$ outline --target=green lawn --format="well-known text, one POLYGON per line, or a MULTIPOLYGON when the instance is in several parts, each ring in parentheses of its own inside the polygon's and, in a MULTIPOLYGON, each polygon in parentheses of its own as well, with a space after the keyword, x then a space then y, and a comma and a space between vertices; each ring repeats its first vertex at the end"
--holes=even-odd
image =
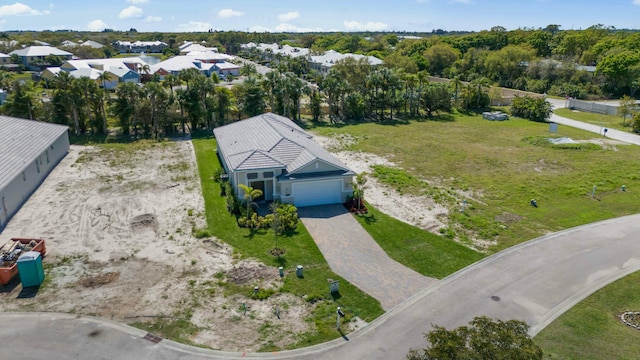
MULTIPOLYGON (((274 247, 274 236, 272 231, 261 231, 253 233, 237 226, 235 217, 227 213, 225 200, 220 194, 220 186, 214 179, 214 174, 220 165, 215 152, 216 144, 214 139, 193 139, 200 174, 205 204, 207 223, 212 234, 234 247, 236 256, 244 258, 253 258, 272 266, 283 266, 287 273, 282 290, 300 296, 306 296, 307 301, 317 304, 314 313, 308 321, 315 323, 318 332, 301 334, 299 342, 292 347, 296 348, 325 342, 341 336, 335 329, 335 306, 341 306, 348 315, 347 321, 355 315, 369 322, 373 320, 384 312, 377 300, 366 294, 331 271, 323 256, 303 225, 300 222, 294 235, 279 238, 279 246, 286 248, 286 254, 280 259, 269 254, 268 250, 274 247), (339 280, 341 298, 335 300, 330 296, 328 279, 339 280), (304 279, 299 279, 295 274, 295 269, 298 264, 304 265, 304 279)), ((228 290, 250 294, 253 288, 240 288, 228 290)))
MULTIPOLYGON (((464 243, 470 243, 476 238, 497 242, 488 252, 495 252, 547 233, 640 211, 640 162, 629 160, 640 158, 640 147, 624 145, 605 150, 591 144, 572 146, 552 146, 545 138, 549 136, 548 125, 516 118, 502 122, 487 121, 476 115, 454 114, 431 121, 415 121, 387 123, 373 123, 333 126, 321 124, 311 129, 321 135, 355 139, 355 143, 344 146, 348 150, 368 152, 386 157, 396 163, 395 167, 377 167, 372 170, 377 178, 403 193, 426 194, 450 208, 450 226, 442 234, 449 238, 458 238, 464 243), (458 210, 463 199, 467 201, 467 211, 461 214, 458 210), (534 197, 540 206, 534 209, 529 203, 534 197), (590 198, 594 184, 597 188, 595 199, 590 198), (627 192, 620 191, 622 185, 626 185, 627 192)), ((564 127, 559 135, 579 140, 595 138, 592 133, 564 127)))
POLYGON ((547 359, 578 359, 582 360, 619 359, 637 359, 640 352, 640 331, 625 325, 619 320, 619 315, 626 311, 640 311, 640 273, 634 273, 605 287, 587 298, 561 316, 536 336, 534 340, 543 350, 547 359))
POLYGON ((623 120, 621 116, 613 115, 607 115, 571 110, 566 108, 554 109, 554 113, 559 116, 592 124, 599 125, 604 127, 628 132, 631 131, 631 125, 632 119, 627 119, 624 126, 623 124, 623 120))
POLYGON ((455 242, 438 235, 427 232, 386 215, 367 204, 368 214, 355 216, 363 227, 378 243, 390 257, 421 274, 440 279, 456 271, 481 259, 483 255, 455 242))

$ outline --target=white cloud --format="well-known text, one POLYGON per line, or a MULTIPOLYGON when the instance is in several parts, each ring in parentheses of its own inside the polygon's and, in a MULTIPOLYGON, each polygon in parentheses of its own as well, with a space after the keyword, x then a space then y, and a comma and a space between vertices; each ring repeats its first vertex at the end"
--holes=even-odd
POLYGON ((106 23, 99 19, 91 21, 88 23, 87 24, 87 29, 90 31, 101 31, 108 27, 106 23))
POLYGON ((472 0, 452 0, 452 2, 457 3, 468 4, 472 4, 476 3, 472 0))
POLYGON ((254 25, 256 26, 251 26, 248 28, 248 32, 254 32, 258 33, 267 32, 273 32, 273 29, 269 28, 259 25, 254 25))
POLYGON ((119 15, 120 20, 121 19, 132 18, 142 18, 143 16, 143 11, 142 9, 135 6, 129 6, 121 11, 119 15))
POLYGON ((176 32, 207 32, 210 28, 211 30, 211 25, 207 22, 190 21, 190 22, 182 24, 179 24, 176 28, 176 32))
POLYGON ((19 16, 38 15, 42 15, 50 13, 48 10, 41 11, 33 9, 29 6, 18 2, 10 5, 4 5, 0 6, 0 17, 11 16, 19 16))
POLYGON ((635 5, 640 5, 640 0, 634 0, 633 3, 635 5))
POLYGON ((362 23, 357 21, 344 21, 343 23, 346 29, 350 31, 381 31, 387 29, 388 25, 386 23, 378 22, 374 22, 370 21, 366 23, 362 23))
POLYGON ((218 12, 218 17, 223 18, 240 17, 244 15, 244 12, 234 10, 229 8, 230 9, 223 9, 218 12))
POLYGON ((275 32, 321 32, 324 31, 320 28, 305 28, 286 23, 282 23, 275 27, 275 32))
POLYGON ((280 14, 278 16, 279 21, 284 22, 288 22, 293 20, 299 17, 300 16, 299 12, 295 11, 291 12, 280 14))
POLYGON ((127 0, 127 2, 128 2, 135 5, 144 4, 150 3, 149 2, 149 0, 127 0))
POLYGON ((162 21, 162 18, 159 16, 152 16, 150 15, 145 18, 144 17, 144 21, 149 22, 157 22, 162 21))

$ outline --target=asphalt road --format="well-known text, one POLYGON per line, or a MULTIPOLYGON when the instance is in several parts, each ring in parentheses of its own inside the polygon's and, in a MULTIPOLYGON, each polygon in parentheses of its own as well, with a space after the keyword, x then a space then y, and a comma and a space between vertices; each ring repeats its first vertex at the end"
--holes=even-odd
MULTIPOLYGON (((598 134, 604 137, 629 143, 631 144, 640 145, 640 137, 639 135, 622 131, 613 129, 607 129, 606 135, 604 132, 604 128, 599 125, 587 123, 566 118, 553 114, 552 115, 549 121, 563 125, 581 129, 598 134)), ((547 100, 556 108, 562 108, 566 107, 566 101, 564 100, 547 98, 547 100)))
POLYGON ((343 338, 309 348, 273 353, 252 354, 219 352, 187 346, 166 340, 157 343, 144 339, 146 332, 106 320, 59 314, 0 314, 0 339, 11 347, 18 359, 137 359, 277 359, 403 359, 409 348, 424 346, 422 334, 429 331, 432 323, 450 328, 465 324, 475 316, 482 315, 502 319, 520 319, 531 325, 530 333, 534 335, 565 311, 581 300, 605 285, 640 269, 640 241, 636 238, 640 232, 640 214, 577 227, 529 241, 489 257, 458 272, 425 289, 365 327, 343 338))

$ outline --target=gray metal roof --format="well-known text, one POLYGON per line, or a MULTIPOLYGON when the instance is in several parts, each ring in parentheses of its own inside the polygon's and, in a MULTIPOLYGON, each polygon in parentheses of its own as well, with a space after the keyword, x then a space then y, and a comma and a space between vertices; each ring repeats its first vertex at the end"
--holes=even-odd
POLYGON ((288 118, 271 113, 266 113, 214 129, 214 134, 223 157, 232 171, 285 167, 288 173, 294 173, 310 163, 320 160, 346 172, 352 171, 336 157, 312 140, 310 135, 288 118))
POLYGON ((50 146, 59 136, 68 130, 67 126, 60 125, 5 116, 0 116, 0 189, 5 188, 13 178, 19 174, 50 146))

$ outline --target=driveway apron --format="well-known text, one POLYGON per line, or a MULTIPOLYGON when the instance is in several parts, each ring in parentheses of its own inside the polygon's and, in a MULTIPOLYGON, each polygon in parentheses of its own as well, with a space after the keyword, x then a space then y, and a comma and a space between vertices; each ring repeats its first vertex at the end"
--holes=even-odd
POLYGON ((430 285, 434 284, 437 280, 422 275, 390 258, 349 212, 340 204, 299 208, 299 216, 333 271, 378 300, 386 312, 430 285))

